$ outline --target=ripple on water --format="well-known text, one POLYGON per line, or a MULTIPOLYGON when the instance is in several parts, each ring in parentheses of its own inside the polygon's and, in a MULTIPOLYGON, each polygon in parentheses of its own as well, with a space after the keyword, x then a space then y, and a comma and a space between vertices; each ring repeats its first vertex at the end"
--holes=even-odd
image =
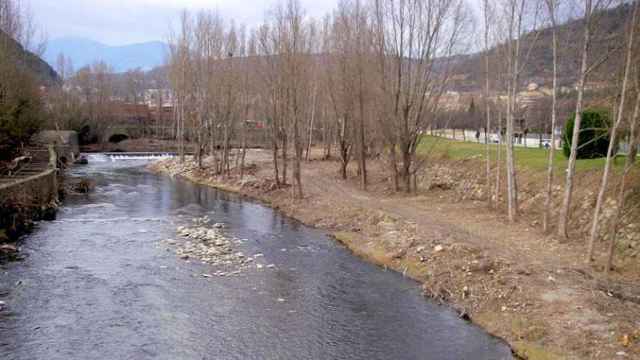
POLYGON ((53 223, 58 223, 62 224, 67 223, 97 223, 102 224, 131 222, 135 223, 154 222, 162 222, 166 223, 171 222, 166 218, 143 218, 121 217, 117 217, 115 218, 76 218, 62 219, 53 221, 53 223))
POLYGON ((110 208, 115 208, 116 206, 110 203, 98 203, 94 204, 88 204, 82 205, 77 208, 82 209, 103 209, 107 208, 112 209, 110 208))

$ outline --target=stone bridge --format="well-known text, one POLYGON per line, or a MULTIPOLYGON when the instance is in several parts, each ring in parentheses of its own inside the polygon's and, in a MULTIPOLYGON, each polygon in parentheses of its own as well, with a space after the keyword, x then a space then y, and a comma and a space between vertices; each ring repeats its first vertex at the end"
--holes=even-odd
POLYGON ((124 140, 132 138, 138 138, 143 136, 143 129, 139 126, 115 125, 107 128, 104 132, 103 139, 102 139, 104 143, 118 143, 124 140))

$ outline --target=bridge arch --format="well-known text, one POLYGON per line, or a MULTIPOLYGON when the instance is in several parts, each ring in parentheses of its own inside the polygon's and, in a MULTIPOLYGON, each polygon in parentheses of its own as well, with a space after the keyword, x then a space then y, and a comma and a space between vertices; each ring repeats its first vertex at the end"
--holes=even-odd
POLYGON ((113 127, 106 130, 103 137, 103 142, 108 143, 116 144, 133 137, 133 136, 127 127, 113 127))

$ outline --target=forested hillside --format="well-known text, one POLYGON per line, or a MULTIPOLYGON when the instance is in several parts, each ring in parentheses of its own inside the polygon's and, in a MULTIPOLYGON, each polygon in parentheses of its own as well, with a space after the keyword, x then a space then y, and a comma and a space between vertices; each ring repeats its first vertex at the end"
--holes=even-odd
POLYGON ((1 51, 9 53, 7 55, 14 55, 16 60, 22 67, 26 68, 28 72, 32 74, 37 81, 43 85, 47 86, 58 85, 60 84, 60 79, 57 73, 51 66, 39 57, 26 49, 21 45, 1 30, 0 31, 0 44, 2 44, 1 51))
MULTIPOLYGON (((594 26, 597 30, 594 34, 590 57, 592 64, 601 60, 604 55, 608 55, 607 59, 597 69, 593 74, 590 81, 604 81, 611 80, 620 67, 620 63, 623 59, 621 46, 626 24, 632 13, 631 5, 625 4, 616 8, 603 11, 594 16, 594 26)), ((541 30, 529 33, 521 39, 521 47, 524 52, 529 52, 528 59, 520 78, 523 85, 534 82, 540 85, 550 86, 553 66, 552 41, 552 27, 547 27, 541 30)), ((579 69, 579 55, 584 26, 584 19, 570 20, 558 27, 559 45, 559 85, 564 86, 572 86, 577 80, 579 69)), ((461 91, 480 91, 484 81, 484 67, 485 51, 457 58, 457 64, 455 72, 457 76, 453 86, 454 90, 461 91)), ((499 63, 505 56, 505 46, 501 44, 489 50, 490 58, 492 63, 499 63)), ((495 80, 500 74, 490 74, 495 80)))

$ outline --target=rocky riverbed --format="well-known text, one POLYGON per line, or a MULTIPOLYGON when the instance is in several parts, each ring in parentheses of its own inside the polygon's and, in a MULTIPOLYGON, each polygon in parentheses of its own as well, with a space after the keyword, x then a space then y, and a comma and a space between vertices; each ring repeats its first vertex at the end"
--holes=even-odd
POLYGON ((179 226, 176 230, 176 239, 168 239, 161 241, 161 245, 174 252, 179 259, 186 261, 196 261, 211 266, 211 273, 203 273, 202 276, 206 278, 238 275, 251 268, 258 270, 276 268, 275 264, 266 264, 262 261, 265 255, 259 253, 247 256, 238 248, 249 240, 229 236, 225 231, 225 223, 213 223, 208 216, 198 218, 194 218, 192 226, 179 226))

